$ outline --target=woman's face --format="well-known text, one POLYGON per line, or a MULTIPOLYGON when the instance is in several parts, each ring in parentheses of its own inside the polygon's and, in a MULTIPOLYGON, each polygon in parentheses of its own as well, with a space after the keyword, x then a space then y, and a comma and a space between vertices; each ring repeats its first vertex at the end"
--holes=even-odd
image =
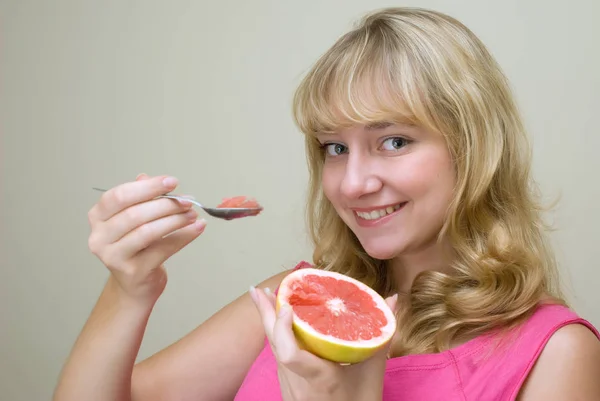
POLYGON ((437 236, 445 220, 447 209, 452 198, 455 176, 450 153, 443 137, 415 126, 385 123, 358 126, 342 130, 334 134, 319 135, 318 139, 324 147, 325 158, 322 175, 322 182, 324 193, 343 220, 355 234, 367 253, 377 259, 388 259, 425 250, 436 241, 437 236))

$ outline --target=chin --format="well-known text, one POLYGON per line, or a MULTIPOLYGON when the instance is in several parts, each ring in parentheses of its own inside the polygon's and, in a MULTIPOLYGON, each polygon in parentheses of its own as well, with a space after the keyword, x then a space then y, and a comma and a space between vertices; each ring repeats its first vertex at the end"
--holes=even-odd
POLYGON ((382 260, 387 260, 392 259, 396 257, 402 253, 403 247, 397 243, 387 243, 381 240, 362 241, 359 237, 359 241, 367 254, 371 257, 375 259, 382 260))
POLYGON ((400 253, 392 250, 382 249, 365 249, 366 253, 371 257, 378 260, 387 260, 394 259, 400 253))

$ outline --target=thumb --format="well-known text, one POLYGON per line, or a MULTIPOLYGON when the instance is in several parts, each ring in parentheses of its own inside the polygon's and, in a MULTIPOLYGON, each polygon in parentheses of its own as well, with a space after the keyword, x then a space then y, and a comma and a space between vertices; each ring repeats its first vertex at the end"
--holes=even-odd
MULTIPOLYGON (((394 315, 396 315, 397 311, 398 298, 398 294, 397 293, 385 299, 386 303, 394 315)), ((387 358, 388 355, 391 347, 392 347, 394 341, 393 341, 395 337, 395 333, 391 339, 386 346, 382 349, 380 353, 382 354, 381 357, 387 358)))
MULTIPOLYGON (((395 335, 393 335, 391 340, 383 347, 373 355, 370 359, 374 361, 383 361, 387 360, 388 355, 391 347, 392 347, 394 341, 395 335)), ((387 305, 395 315, 397 306, 398 294, 394 294, 394 295, 386 298, 385 300, 387 305)))
POLYGON ((385 299, 386 303, 391 310, 394 314, 398 311, 396 309, 397 307, 398 295, 397 293, 392 296, 385 299))

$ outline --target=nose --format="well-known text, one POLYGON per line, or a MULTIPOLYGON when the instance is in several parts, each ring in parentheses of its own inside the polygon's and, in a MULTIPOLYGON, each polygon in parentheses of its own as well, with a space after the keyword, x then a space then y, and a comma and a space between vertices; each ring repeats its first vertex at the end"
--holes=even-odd
POLYGON ((344 174, 340 188, 341 193, 346 197, 352 199, 357 199, 363 196, 374 193, 380 190, 382 186, 382 182, 377 175, 374 163, 368 156, 361 155, 357 153, 350 153, 348 156, 344 174))

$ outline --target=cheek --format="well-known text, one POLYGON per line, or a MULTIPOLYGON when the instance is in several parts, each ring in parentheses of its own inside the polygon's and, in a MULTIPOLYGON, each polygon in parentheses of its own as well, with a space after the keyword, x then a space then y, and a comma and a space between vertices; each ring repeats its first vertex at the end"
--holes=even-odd
POLYGON ((442 210, 445 214, 446 209, 451 201, 453 196, 456 179, 454 169, 450 161, 443 159, 436 164, 435 171, 431 171, 429 179, 430 181, 430 193, 433 198, 432 201, 436 203, 436 207, 442 214, 442 210))
POLYGON ((336 195, 338 191, 339 186, 339 182, 338 175, 335 169, 330 166, 324 165, 321 176, 322 187, 324 195, 328 198, 330 202, 335 203, 336 195))
POLYGON ((455 176, 453 167, 450 159, 447 153, 438 151, 430 154, 422 159, 420 163, 415 163, 414 168, 407 176, 412 176, 412 188, 414 189, 415 195, 432 196, 435 203, 448 203, 452 195, 455 182, 455 176))

